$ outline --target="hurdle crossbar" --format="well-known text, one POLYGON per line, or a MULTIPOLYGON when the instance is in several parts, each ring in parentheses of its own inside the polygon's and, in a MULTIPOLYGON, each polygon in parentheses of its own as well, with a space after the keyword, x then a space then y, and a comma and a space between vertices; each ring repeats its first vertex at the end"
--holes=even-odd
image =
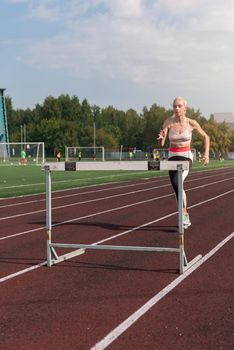
POLYGON ((174 252, 179 254, 179 271, 181 275, 183 273, 189 268, 201 259, 202 255, 197 255, 194 259, 189 262, 187 260, 184 247, 183 205, 183 186, 182 175, 183 171, 189 169, 189 161, 165 161, 126 161, 92 162, 69 162, 47 163, 43 166, 46 176, 46 219, 47 241, 47 266, 49 267, 60 262, 85 253, 86 249, 107 250, 141 251, 148 252, 174 252), (51 171, 81 171, 83 170, 159 170, 163 171, 174 170, 178 171, 178 189, 179 193, 178 198, 178 206, 179 248, 161 247, 128 246, 107 245, 91 244, 76 244, 56 243, 52 242, 52 215, 51 192, 51 171), (54 248, 59 248, 76 249, 71 252, 59 256, 54 248))

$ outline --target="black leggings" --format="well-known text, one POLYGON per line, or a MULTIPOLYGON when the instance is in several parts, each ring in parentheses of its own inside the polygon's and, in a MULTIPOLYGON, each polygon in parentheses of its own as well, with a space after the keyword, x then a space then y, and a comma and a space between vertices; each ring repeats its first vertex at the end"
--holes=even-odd
MULTIPOLYGON (((169 170, 169 174, 170 180, 176 196, 177 202, 178 200, 178 171, 174 170, 169 170)), ((174 156, 170 158, 169 157, 168 161, 179 161, 177 160, 185 161, 189 161, 190 167, 189 165, 189 170, 183 170, 182 178, 182 182, 184 182, 184 181, 192 167, 192 160, 188 158, 181 156, 174 156)), ((183 192, 183 208, 186 208, 187 206, 187 200, 186 195, 184 189, 183 192)))

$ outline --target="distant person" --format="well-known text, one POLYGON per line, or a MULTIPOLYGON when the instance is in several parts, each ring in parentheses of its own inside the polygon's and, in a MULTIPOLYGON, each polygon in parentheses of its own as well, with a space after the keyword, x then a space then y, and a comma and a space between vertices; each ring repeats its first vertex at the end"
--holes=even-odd
POLYGON ((26 165, 27 163, 26 155, 26 151, 23 149, 21 150, 20 161, 21 165, 26 165))
MULTIPOLYGON (((162 129, 158 135, 157 139, 160 143, 161 146, 163 146, 165 142, 168 133, 168 135, 170 144, 169 148, 168 159, 169 161, 178 160, 185 161, 189 161, 190 165, 190 169, 192 167, 193 157, 191 150, 191 145, 192 135, 193 131, 197 132, 204 140, 205 151, 202 159, 205 166, 209 163, 209 153, 210 141, 209 137, 206 133, 201 127, 196 120, 191 119, 186 116, 187 107, 187 103, 185 99, 181 97, 176 97, 173 102, 173 115, 164 122, 162 129)), ((183 222, 184 228, 188 228, 191 224, 187 208, 187 200, 186 195, 184 190, 183 193, 183 222)), ((176 195, 178 201, 178 171, 171 171, 170 169, 169 174, 171 183, 176 195)), ((182 177, 183 183, 189 172, 189 171, 185 170, 182 177)))
POLYGON ((81 161, 81 157, 82 155, 80 150, 78 153, 78 160, 81 161))
POLYGON ((219 161, 222 161, 220 162, 224 161, 224 159, 221 152, 219 150, 219 161))
POLYGON ((61 154, 60 150, 57 154, 57 162, 60 162, 61 160, 61 154))
POLYGON ((160 158, 159 151, 156 151, 155 154, 155 159, 157 162, 160 158))

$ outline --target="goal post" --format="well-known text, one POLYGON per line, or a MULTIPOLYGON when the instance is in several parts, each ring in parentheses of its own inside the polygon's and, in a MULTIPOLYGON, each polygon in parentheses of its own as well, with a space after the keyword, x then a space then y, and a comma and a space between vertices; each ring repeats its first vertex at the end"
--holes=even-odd
POLYGON ((45 163, 45 149, 44 142, 28 142, 24 143, 18 142, 15 143, 0 143, 0 163, 17 165, 15 164, 23 164, 21 163, 22 155, 22 151, 26 152, 25 153, 25 160, 24 164, 40 165, 45 163))
POLYGON ((83 160, 87 161, 92 160, 97 160, 104 161, 105 159, 105 150, 103 146, 89 147, 70 146, 66 146, 65 149, 65 160, 68 161, 75 161, 79 160, 79 161, 83 160))

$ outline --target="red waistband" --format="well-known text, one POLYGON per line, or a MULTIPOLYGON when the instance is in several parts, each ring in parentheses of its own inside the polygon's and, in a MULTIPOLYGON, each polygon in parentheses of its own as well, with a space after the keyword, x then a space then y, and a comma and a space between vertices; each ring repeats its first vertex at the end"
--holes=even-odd
POLYGON ((188 147, 183 147, 173 148, 169 148, 169 151, 172 152, 182 152, 191 151, 191 148, 187 146, 188 147))

